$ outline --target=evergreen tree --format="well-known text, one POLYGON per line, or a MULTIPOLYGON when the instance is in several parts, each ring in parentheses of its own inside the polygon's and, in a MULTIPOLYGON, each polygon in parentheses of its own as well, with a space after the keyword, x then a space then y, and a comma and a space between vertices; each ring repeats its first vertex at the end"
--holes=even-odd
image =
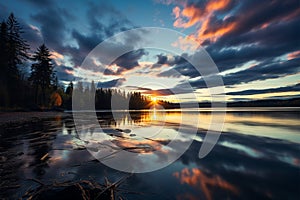
POLYGON ((39 88, 41 89, 42 97, 42 104, 45 105, 46 101, 46 91, 48 88, 49 90, 52 85, 55 77, 53 69, 52 59, 50 57, 51 55, 48 48, 43 43, 37 50, 34 54, 32 59, 37 62, 31 65, 31 74, 29 80, 32 81, 32 82, 35 87, 36 104, 37 102, 38 104, 38 92, 39 88))
POLYGON ((66 94, 71 95, 72 95, 73 89, 73 82, 71 81, 68 86, 66 90, 66 94))
POLYGON ((68 85, 65 92, 66 96, 64 97, 66 98, 64 102, 65 103, 64 107, 70 110, 72 109, 72 102, 73 86, 73 82, 71 81, 68 85))
POLYGON ((3 81, 0 83, 4 84, 5 81, 7 76, 7 63, 8 65, 7 59, 7 55, 8 41, 7 26, 8 25, 4 22, 1 23, 0 32, 0 74, 1 78, 0 81, 3 81))
POLYGON ((27 51, 29 50, 29 46, 27 43, 27 41, 22 38, 21 35, 23 33, 22 29, 20 25, 14 16, 13 13, 11 13, 6 23, 7 25, 7 42, 8 40, 7 47, 7 57, 8 71, 11 76, 12 81, 17 81, 20 77, 19 71, 18 69, 18 65, 23 64, 23 62, 27 60, 29 57, 27 51))
POLYGON ((9 102, 9 95, 7 85, 8 87, 7 78, 8 67, 7 56, 8 39, 7 36, 7 24, 4 22, 1 23, 0 32, 0 96, 1 94, 0 103, 0 107, 4 106, 8 106, 9 102))
POLYGON ((19 106, 25 102, 22 102, 23 94, 21 99, 20 94, 15 91, 19 90, 23 90, 24 88, 23 83, 25 82, 21 80, 20 72, 18 66, 23 64, 28 58, 28 52, 29 46, 25 40, 20 36, 23 32, 20 25, 12 13, 11 13, 6 22, 1 22, 0 33, 0 79, 1 77, 0 85, 0 94, 3 98, 0 102, 0 106, 19 106))

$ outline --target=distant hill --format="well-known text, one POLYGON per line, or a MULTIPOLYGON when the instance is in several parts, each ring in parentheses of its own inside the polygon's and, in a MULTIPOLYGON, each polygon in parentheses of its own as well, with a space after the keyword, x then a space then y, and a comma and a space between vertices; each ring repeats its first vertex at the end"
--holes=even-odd
POLYGON ((300 98, 294 98, 290 99, 277 99, 265 100, 247 101, 243 101, 231 102, 226 105, 229 107, 300 107, 300 98))
MULTIPOLYGON (((247 101, 243 101, 227 102, 227 107, 300 107, 300 98, 293 98, 291 99, 279 99, 263 100, 247 101)), ((163 106, 167 109, 177 108, 180 108, 180 104, 178 103, 169 103, 163 106)), ((209 102, 200 102, 198 103, 200 108, 206 108, 211 107, 211 103, 209 102)), ((190 103, 184 103, 185 105, 185 107, 193 107, 194 104, 190 103)))
MULTIPOLYGON (((227 107, 300 107, 300 98, 294 98, 290 99, 278 99, 264 100, 246 101, 227 102, 227 107)), ((199 103, 199 107, 211 107, 211 105, 208 101, 207 103, 199 103)))

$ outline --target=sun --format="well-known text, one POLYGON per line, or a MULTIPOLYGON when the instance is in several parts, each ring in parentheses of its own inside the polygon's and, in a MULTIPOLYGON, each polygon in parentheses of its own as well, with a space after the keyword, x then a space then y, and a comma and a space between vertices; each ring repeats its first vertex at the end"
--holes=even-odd
POLYGON ((152 97, 152 102, 153 104, 157 104, 157 100, 156 97, 152 97))

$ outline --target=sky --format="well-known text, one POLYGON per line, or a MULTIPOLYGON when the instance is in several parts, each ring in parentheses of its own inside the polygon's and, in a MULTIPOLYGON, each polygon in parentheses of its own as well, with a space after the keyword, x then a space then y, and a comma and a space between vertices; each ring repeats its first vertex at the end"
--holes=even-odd
MULTIPOLYGON (((286 99, 300 96, 300 0, 242 0, 147 0, 143 1, 135 0, 124 1, 120 0, 105 1, 95 0, 86 1, 67 0, 63 1, 55 0, 11 0, 0 2, 0 19, 5 20, 12 11, 24 29, 23 37, 30 43, 32 53, 40 45, 44 43, 50 49, 56 72, 61 83, 66 85, 71 81, 80 81, 87 83, 94 79, 98 87, 111 88, 117 88, 128 91, 139 91, 146 95, 155 96, 159 99, 176 102, 211 101, 211 90, 207 86, 205 80, 218 76, 223 79, 227 101, 253 100, 264 99, 286 99), (83 61, 98 44, 123 31, 131 30, 144 27, 152 27, 167 28, 183 34, 174 45, 181 49, 183 55, 179 55, 160 49, 142 48, 138 49, 134 48, 141 45, 145 32, 141 32, 121 42, 114 43, 109 50, 113 51, 131 46, 133 50, 126 53, 110 63, 99 63, 96 57, 87 68, 82 66, 83 61), (207 52, 214 62, 218 69, 217 73, 205 75, 199 73, 185 58, 191 58, 196 55, 198 45, 207 52), (192 87, 192 91, 181 89, 184 82, 188 82, 192 87), (185 48, 196 48, 190 52, 185 48), (195 98, 189 97, 192 92, 195 98), (105 68, 104 72, 98 68, 105 68), (175 69, 177 74, 172 73, 175 69)), ((153 38, 158 41, 165 42, 160 38, 153 38)), ((220 92, 220 96, 224 96, 224 92, 220 92)))

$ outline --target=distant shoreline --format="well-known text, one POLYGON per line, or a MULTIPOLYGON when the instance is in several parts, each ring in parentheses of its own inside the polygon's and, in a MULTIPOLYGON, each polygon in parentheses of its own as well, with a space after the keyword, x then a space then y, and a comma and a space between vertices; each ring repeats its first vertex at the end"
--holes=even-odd
MULTIPOLYGON (((0 126, 6 126, 12 124, 19 124, 29 122, 36 122, 44 119, 55 118, 59 118, 72 117, 72 113, 76 111, 68 110, 66 110, 61 112, 57 111, 0 111, 0 126)), ((281 106, 273 107, 226 107, 223 109, 218 110, 218 108, 214 109, 208 107, 190 108, 179 109, 181 108, 165 109, 165 110, 170 112, 174 111, 175 112, 204 112, 243 112, 300 112, 300 107, 279 107, 281 106)), ((140 110, 114 110, 116 112, 145 112, 150 110, 148 109, 144 109, 140 110)), ((111 113, 112 110, 96 110, 97 113, 111 113)), ((92 110, 90 111, 77 111, 77 112, 96 112, 92 110)), ((164 111, 158 109, 157 112, 164 111)))
MULTIPOLYGON (((227 112, 252 112, 250 111, 259 112, 271 112, 275 111, 282 112, 300 112, 300 98, 294 98, 292 99, 282 100, 278 99, 270 100, 245 101, 233 102, 227 102, 227 105, 223 105, 226 109, 227 112)), ((38 121, 43 119, 59 117, 65 117, 72 116, 72 110, 65 110, 62 108, 58 108, 54 110, 44 110, 38 111, 34 110, 18 109, 17 110, 11 109, 0 110, 0 125, 15 123, 20 123, 34 121, 38 121)), ((217 111, 218 107, 211 109, 211 103, 198 103, 200 112, 206 112, 217 111)), ((173 104, 173 106, 167 107, 166 110, 172 110, 181 109, 179 104, 173 104)), ((189 103, 184 103, 184 108, 193 110, 195 108, 189 106, 189 103)), ((100 110, 96 110, 96 112, 111 112, 111 110, 107 109, 100 110)), ((146 111, 150 109, 138 109, 136 110, 130 110, 131 112, 138 111, 146 111)), ((225 110, 221 107, 221 113, 225 110)), ((195 105, 195 103, 191 103, 190 105, 195 105)), ((91 112, 90 110, 86 112, 91 112)))
POLYGON ((51 111, 43 112, 39 111, 19 112, 21 111, 16 112, 12 111, 6 112, 1 111, 0 114, 0 126, 5 125, 3 124, 21 123, 37 121, 44 119, 50 118, 63 117, 71 116, 72 115, 71 113, 63 112, 51 111))

